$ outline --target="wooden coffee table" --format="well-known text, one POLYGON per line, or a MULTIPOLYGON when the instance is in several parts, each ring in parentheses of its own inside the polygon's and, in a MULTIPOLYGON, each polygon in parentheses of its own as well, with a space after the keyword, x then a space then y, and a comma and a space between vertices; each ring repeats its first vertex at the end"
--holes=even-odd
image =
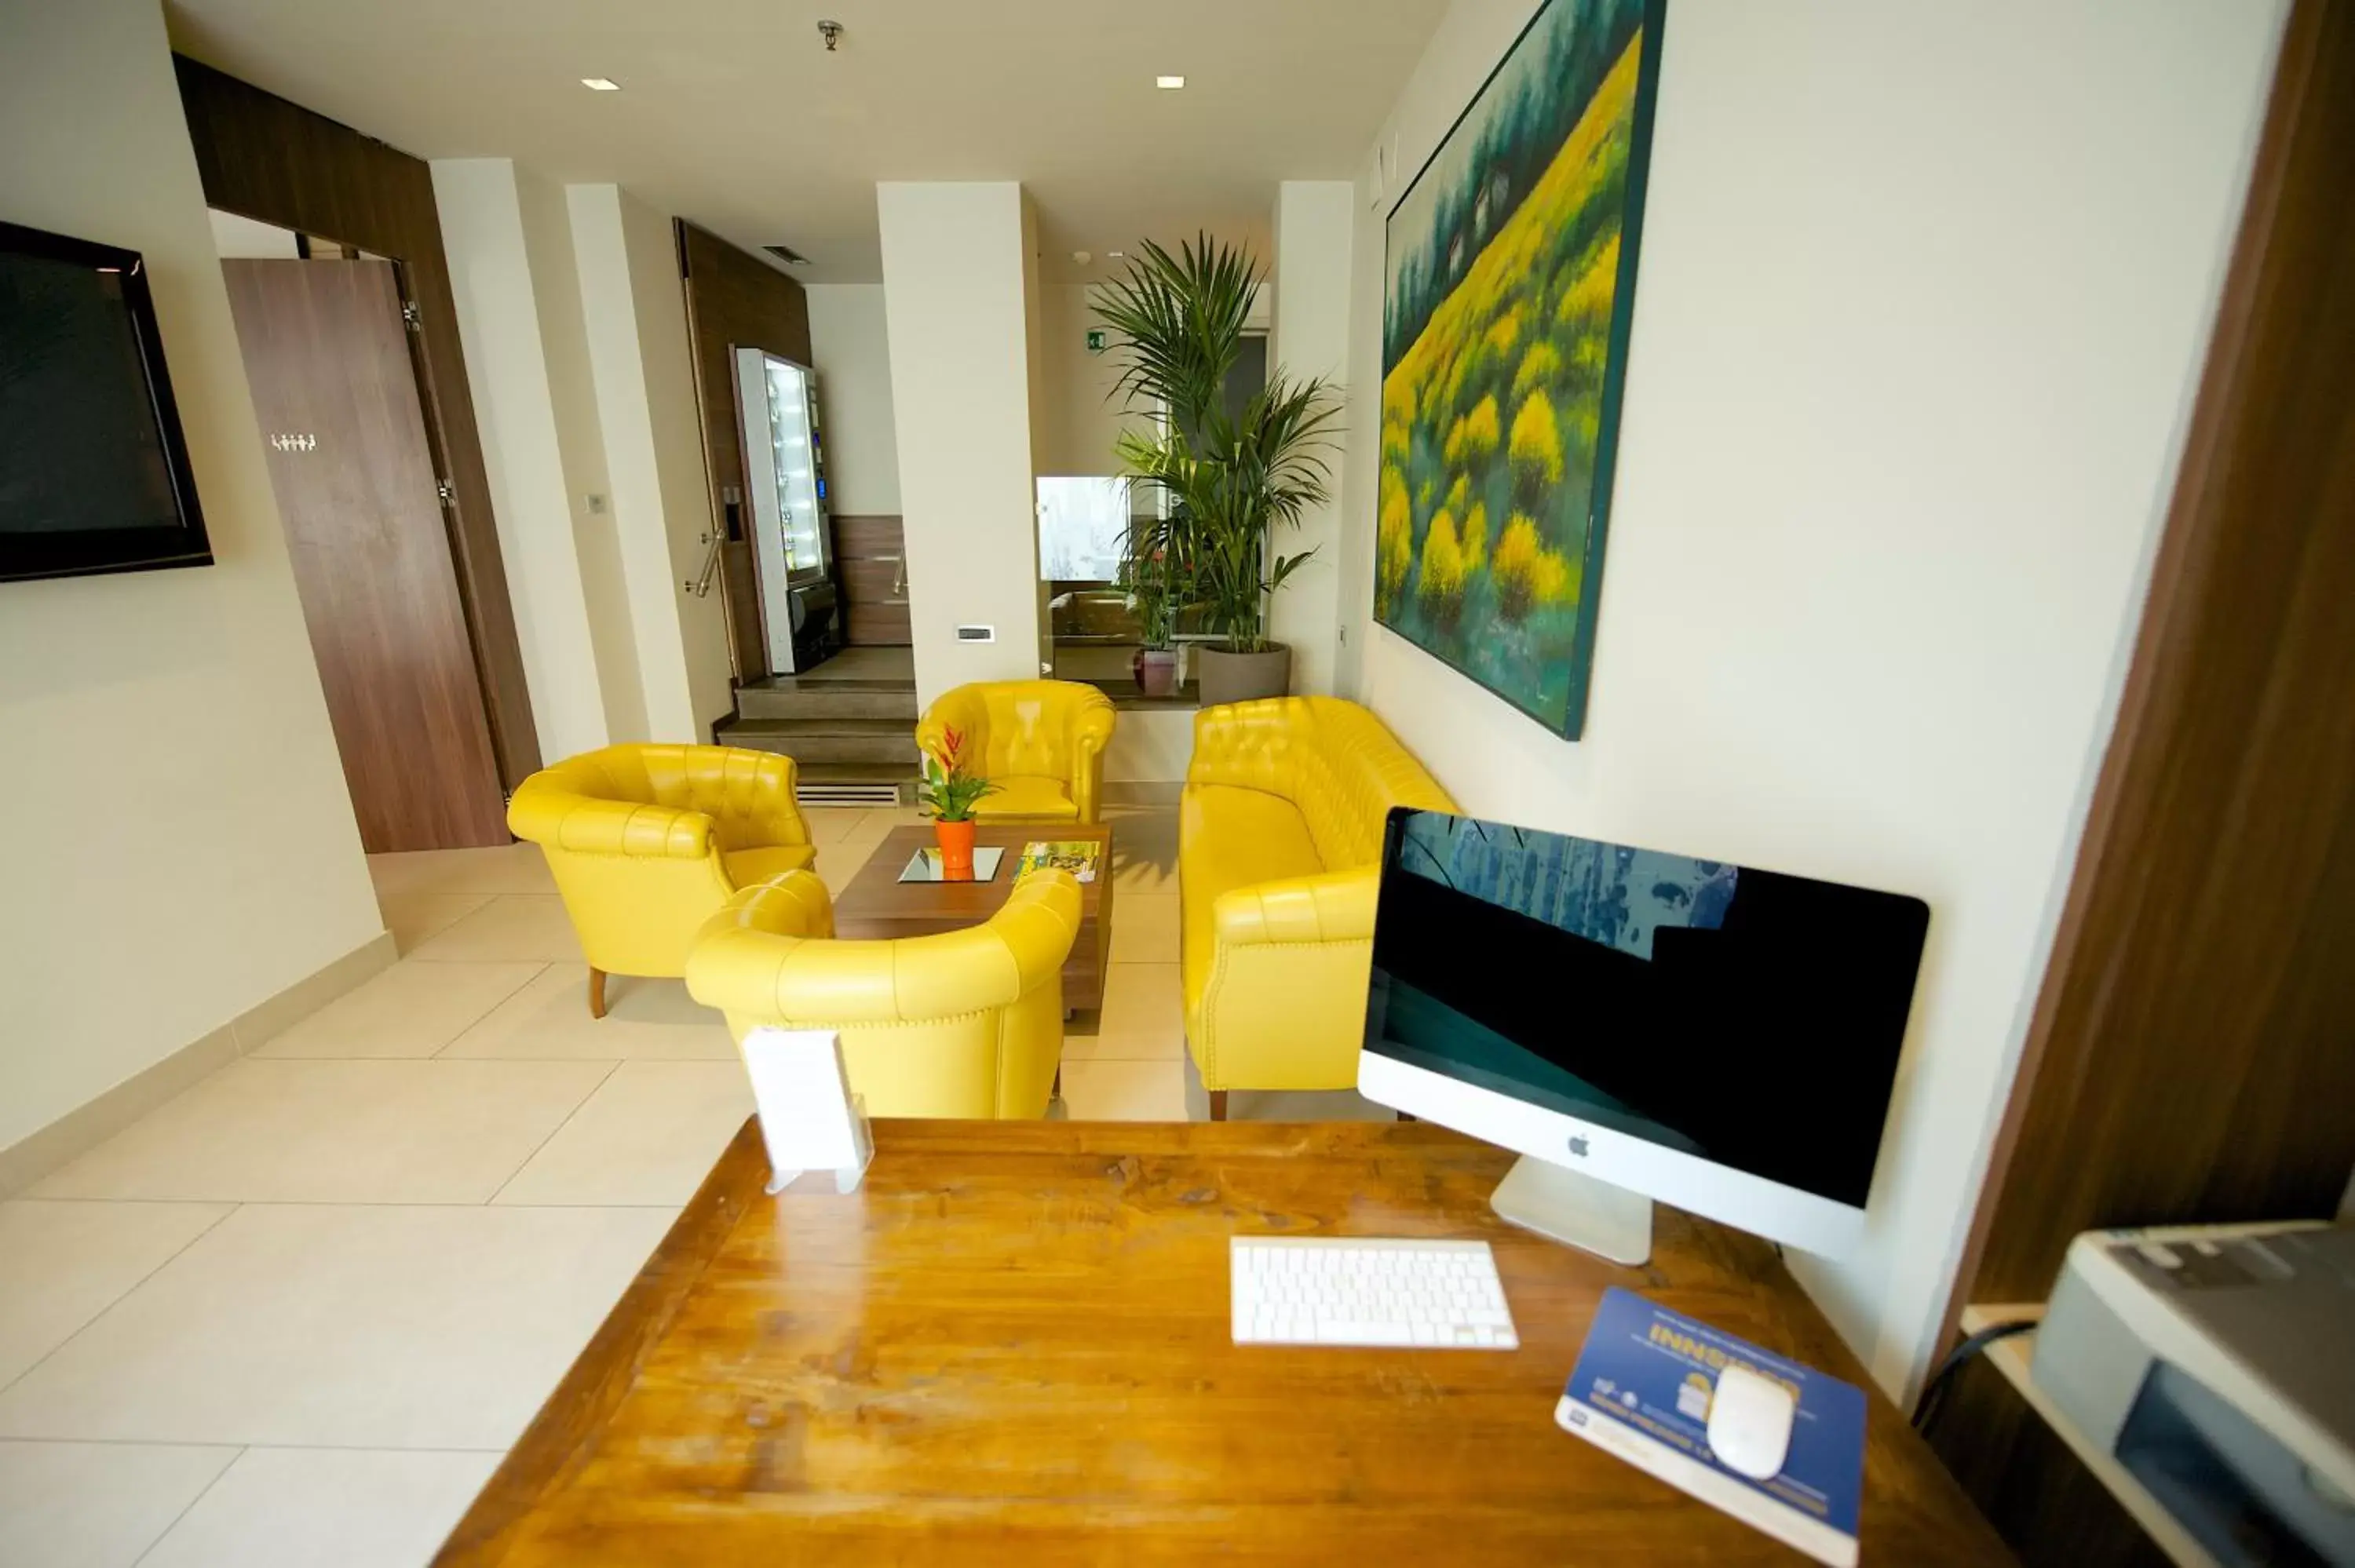
POLYGON ((986 883, 901 883, 897 878, 917 850, 936 842, 930 825, 894 829, 834 903, 835 927, 837 938, 894 939, 958 929, 982 923, 1003 906, 1011 892, 1015 864, 1024 845, 1031 842, 1092 840, 1102 845, 1095 880, 1082 885, 1082 927, 1063 971, 1064 1006, 1071 1011, 1101 1008, 1113 916, 1112 833, 1109 827, 1064 824, 977 826, 975 847, 997 846, 1007 853, 995 878, 986 883))

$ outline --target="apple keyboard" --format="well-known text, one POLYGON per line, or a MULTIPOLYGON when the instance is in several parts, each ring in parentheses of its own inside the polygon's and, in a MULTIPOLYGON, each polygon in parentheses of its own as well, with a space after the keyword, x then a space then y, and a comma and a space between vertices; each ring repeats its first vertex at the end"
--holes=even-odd
POLYGON ((1397 1239, 1237 1236, 1231 1238, 1232 1339, 1240 1344, 1516 1349, 1518 1342, 1487 1243, 1397 1239))

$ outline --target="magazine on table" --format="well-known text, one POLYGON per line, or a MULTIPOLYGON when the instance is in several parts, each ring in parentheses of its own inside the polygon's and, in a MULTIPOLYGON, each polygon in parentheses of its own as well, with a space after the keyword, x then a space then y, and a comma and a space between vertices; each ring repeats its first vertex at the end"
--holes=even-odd
POLYGON ((1093 840, 1078 841, 1031 841, 1024 846, 1016 874, 1018 879, 1034 870, 1049 867, 1068 871, 1082 884, 1092 883, 1096 876, 1102 845, 1093 840))

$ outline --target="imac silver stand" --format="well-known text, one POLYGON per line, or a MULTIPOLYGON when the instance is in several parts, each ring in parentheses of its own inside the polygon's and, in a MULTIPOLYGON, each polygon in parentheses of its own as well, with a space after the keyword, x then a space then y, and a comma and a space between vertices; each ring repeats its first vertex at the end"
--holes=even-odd
POLYGON ((1490 1197, 1493 1210, 1506 1221, 1569 1246, 1580 1248, 1618 1264, 1636 1266, 1648 1261, 1652 1232, 1652 1201, 1645 1195, 1526 1154, 1519 1158, 1490 1197))

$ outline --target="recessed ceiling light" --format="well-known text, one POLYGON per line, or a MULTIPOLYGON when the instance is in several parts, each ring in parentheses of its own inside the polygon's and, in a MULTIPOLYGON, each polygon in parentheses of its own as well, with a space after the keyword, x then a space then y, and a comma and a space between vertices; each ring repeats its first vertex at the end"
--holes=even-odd
POLYGON ((595 91, 609 92, 621 90, 620 83, 602 77, 581 78, 581 85, 595 91))
POLYGON ((1163 90, 1179 90, 1185 87, 1187 79, 1182 75, 1165 75, 1156 76, 1156 87, 1163 90))
POLYGON ((1106 251, 1107 260, 1124 260, 1124 252, 1117 249, 1106 251))

